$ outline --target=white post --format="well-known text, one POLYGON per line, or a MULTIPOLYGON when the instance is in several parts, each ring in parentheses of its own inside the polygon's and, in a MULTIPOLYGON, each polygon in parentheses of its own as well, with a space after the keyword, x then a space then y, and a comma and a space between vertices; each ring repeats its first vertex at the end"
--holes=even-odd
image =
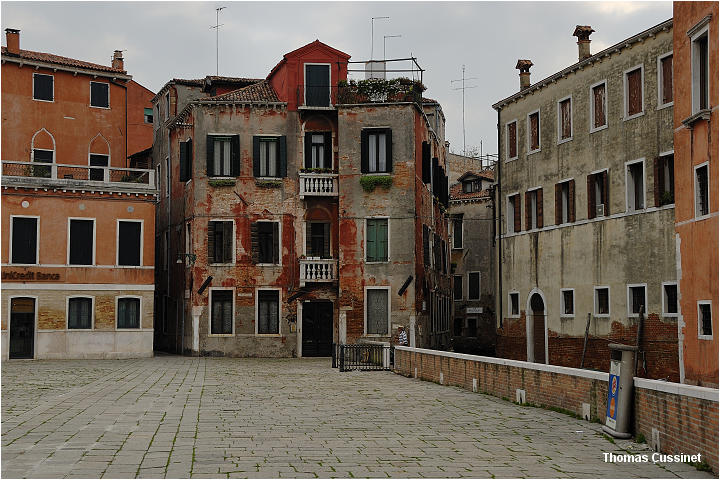
POLYGON ((302 357, 302 326, 303 306, 303 302, 298 300, 297 305, 296 330, 297 355, 298 359, 302 357))
POLYGON ((346 312, 342 310, 339 314, 338 333, 338 344, 346 344, 346 312))
POLYGON ((416 318, 415 314, 410 316, 409 337, 409 346, 414 348, 416 345, 415 333, 416 327, 416 318))
POLYGON ((203 311, 204 307, 202 306, 192 306, 192 319, 193 341, 193 351, 199 353, 199 321, 203 311))

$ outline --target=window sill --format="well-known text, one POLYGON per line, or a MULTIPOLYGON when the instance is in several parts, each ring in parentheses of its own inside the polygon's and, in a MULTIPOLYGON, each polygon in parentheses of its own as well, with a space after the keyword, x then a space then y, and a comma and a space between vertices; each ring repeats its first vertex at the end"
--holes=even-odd
POLYGON ((33 101, 36 101, 48 103, 54 103, 54 98, 53 100, 49 100, 33 98, 33 101))
POLYGON ((235 266, 235 262, 231 262, 233 263, 209 263, 208 266, 213 267, 230 267, 235 266))
POLYGON ((697 216, 697 214, 694 218, 695 221, 700 221, 708 219, 712 217, 713 215, 710 213, 706 214, 697 216))
POLYGON ((575 314, 561 314, 560 317, 561 318, 571 319, 575 318, 575 314))
POLYGON ((367 333, 363 335, 365 336, 363 337, 370 338, 384 338, 389 336, 389 334, 388 333, 382 334, 374 333, 376 334, 367 333))
POLYGON ((629 116, 625 116, 623 119, 623 121, 628 121, 633 119, 638 118, 645 115, 645 111, 644 110, 640 112, 629 116))
POLYGON ((539 147, 538 149, 529 151, 526 155, 526 157, 528 157, 533 154, 538 153, 542 150, 539 147))
POLYGON ((105 110, 110 110, 110 107, 106 107, 100 106, 89 105, 91 109, 92 108, 95 108, 105 110))
POLYGON ((233 337, 236 335, 234 334, 209 334, 206 336, 211 337, 215 337, 226 338, 233 337))
POLYGON ((364 176, 387 176, 392 174, 392 171, 386 171, 384 172, 362 172, 361 175, 364 176))
POLYGON ((278 333, 256 333, 255 336, 258 337, 273 337, 278 338, 284 336, 278 333))
POLYGON ((713 340, 713 336, 711 335, 698 335, 698 339, 701 340, 713 340))
POLYGON ((601 126, 597 127, 595 127, 590 129, 590 133, 593 133, 607 129, 608 127, 607 123, 601 126))
POLYGON ((666 108, 674 106, 674 101, 671 101, 671 102, 664 104, 659 104, 657 108, 657 110, 662 110, 666 108))
POLYGON ((90 332, 95 330, 92 328, 87 329, 75 328, 69 328, 68 326, 67 331, 70 332, 76 332, 74 331, 83 332, 90 332))
POLYGON ((573 138, 572 136, 564 139, 560 139, 557 141, 557 145, 560 145, 569 142, 573 140, 573 138))
POLYGON ((711 109, 703 109, 698 111, 686 119, 682 120, 683 125, 687 128, 692 129, 695 123, 701 120, 710 121, 711 115, 711 109))
POLYGON ((676 313, 667 313, 663 312, 661 315, 662 317, 669 318, 678 318, 680 314, 676 313))
POLYGON ((280 263, 276 264, 272 263, 256 263, 255 265, 259 267, 280 267, 283 265, 280 263))
POLYGON ((513 161, 518 159, 518 156, 514 156, 516 157, 508 158, 506 159, 505 162, 506 163, 513 161))
POLYGON ((605 319, 606 318, 610 318, 610 314, 594 314, 594 317, 597 318, 605 319))
POLYGON ((519 319, 520 317, 520 315, 519 314, 515 315, 517 314, 513 314, 509 315, 505 318, 515 319, 519 319))
POLYGON ((139 327, 116 327, 116 331, 141 331, 141 328, 139 327))
POLYGON ((364 263, 372 265, 375 264, 388 264, 390 263, 389 260, 386 260, 382 261, 367 261, 364 263))

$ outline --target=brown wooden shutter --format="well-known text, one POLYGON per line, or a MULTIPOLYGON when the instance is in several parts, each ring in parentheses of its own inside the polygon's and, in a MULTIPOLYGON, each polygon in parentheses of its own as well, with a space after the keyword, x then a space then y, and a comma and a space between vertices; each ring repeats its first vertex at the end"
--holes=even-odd
POLYGON ((568 212, 569 222, 576 222, 575 207, 575 179, 569 181, 568 194, 568 212))
POLYGON ((628 102, 628 116, 640 113, 642 110, 642 94, 641 73, 641 69, 637 69, 627 74, 628 102))
POLYGON ((251 234, 251 242, 252 262, 256 264, 260 262, 260 255, 258 223, 253 221, 250 226, 251 234))
POLYGON ((532 228, 531 221, 532 215, 531 211, 531 207, 530 192, 525 192, 525 218, 526 230, 530 230, 532 228))
POLYGON ((673 101, 673 56, 669 55, 661 60, 662 66, 662 74, 663 78, 662 89, 662 100, 663 104, 668 103, 673 101))
POLYGON ((587 175, 587 218, 591 219, 595 218, 595 207, 596 203, 595 192, 595 174, 587 175))
POLYGON ((513 221, 514 225, 514 232, 521 232, 521 199, 520 194, 513 195, 514 213, 514 217, 513 221))
POLYGON ((226 263, 232 262, 233 256, 233 222, 229 221, 224 221, 226 222, 222 222, 223 228, 223 262, 226 263))
POLYGON ((602 192, 604 208, 605 212, 605 216, 610 216, 609 205, 609 191, 608 172, 606 169, 602 174, 602 192))
POLYGON ((214 253, 215 251, 215 222, 211 221, 208 224, 208 240, 207 247, 208 263, 215 263, 214 253))
POLYGON ((508 158, 513 158, 517 156, 517 122, 513 122, 508 125, 508 148, 509 152, 508 154, 508 158))
POLYGON ((555 184, 555 224, 559 226, 562 222, 562 184, 555 184))
POLYGON ((543 228, 544 225, 543 220, 543 189, 541 188, 536 191, 536 204, 537 210, 536 214, 537 218, 537 228, 543 228))
POLYGON ((279 222, 273 222, 273 264, 280 264, 280 245, 279 226, 279 222))

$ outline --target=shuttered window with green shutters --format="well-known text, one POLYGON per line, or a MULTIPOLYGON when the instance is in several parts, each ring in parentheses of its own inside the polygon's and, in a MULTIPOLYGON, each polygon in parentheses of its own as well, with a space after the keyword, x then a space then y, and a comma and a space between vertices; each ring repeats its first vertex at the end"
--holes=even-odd
POLYGON ((271 137, 253 136, 253 173, 255 177, 262 177, 281 178, 287 176, 287 159, 286 136, 271 137))
POLYGON ((361 173, 388 173, 392 172, 392 129, 382 128, 380 129, 364 129, 361 133, 361 173))
POLYGON ((280 263, 280 241, 279 222, 271 221, 259 221, 251 223, 251 237, 252 257, 253 263, 260 264, 271 264, 276 265, 280 263))
POLYGON ((233 263, 233 221, 210 221, 208 224, 208 263, 233 263))
POLYGON ((366 259, 367 262, 388 262, 388 219, 367 219, 366 246, 366 250, 367 254, 366 259))
POLYGON ((240 176, 240 144, 238 135, 221 136, 213 135, 208 135, 206 141, 207 153, 206 157, 207 163, 207 175, 210 177, 217 177, 240 176))
POLYGON ((279 291, 275 290, 259 290, 258 293, 258 334, 279 334, 279 291))

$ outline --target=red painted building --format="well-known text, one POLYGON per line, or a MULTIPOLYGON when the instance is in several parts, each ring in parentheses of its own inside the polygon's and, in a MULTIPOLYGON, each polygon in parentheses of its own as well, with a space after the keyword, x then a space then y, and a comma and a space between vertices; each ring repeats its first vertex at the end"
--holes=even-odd
POLYGON ((389 342, 399 324, 409 327, 412 344, 446 346, 449 339, 450 289, 448 277, 447 222, 443 212, 448 199, 445 171, 444 117, 438 103, 422 98, 416 81, 392 82, 384 95, 369 97, 347 81, 349 55, 317 41, 286 54, 265 79, 207 77, 203 80, 173 79, 154 97, 155 115, 154 163, 162 182, 158 218, 158 244, 156 348, 210 355, 251 356, 300 356, 329 355, 332 343, 389 342))

